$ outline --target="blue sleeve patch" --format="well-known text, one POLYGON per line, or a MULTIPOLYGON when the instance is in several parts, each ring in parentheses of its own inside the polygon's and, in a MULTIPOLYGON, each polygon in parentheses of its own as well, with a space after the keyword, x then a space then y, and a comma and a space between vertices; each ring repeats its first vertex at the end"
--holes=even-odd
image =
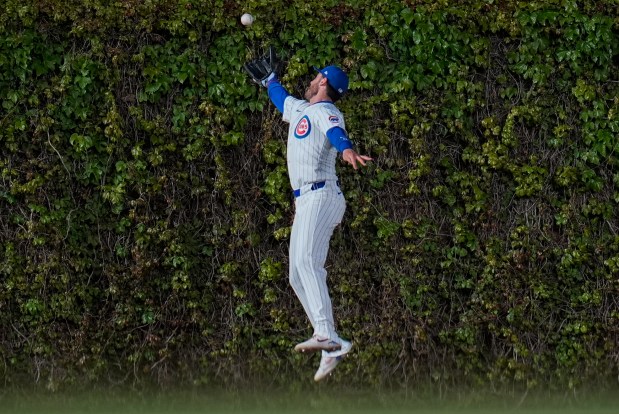
POLYGON ((343 152, 344 150, 353 148, 353 144, 349 139, 345 130, 340 127, 336 126, 328 130, 326 135, 331 143, 339 152, 343 152))

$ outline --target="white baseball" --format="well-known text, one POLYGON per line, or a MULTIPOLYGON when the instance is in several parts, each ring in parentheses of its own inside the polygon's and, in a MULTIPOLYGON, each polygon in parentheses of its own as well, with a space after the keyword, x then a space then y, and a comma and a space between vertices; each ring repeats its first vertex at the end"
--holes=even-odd
POLYGON ((241 23, 246 26, 252 25, 251 24, 254 22, 254 18, 251 14, 247 13, 246 13, 241 16, 241 23))

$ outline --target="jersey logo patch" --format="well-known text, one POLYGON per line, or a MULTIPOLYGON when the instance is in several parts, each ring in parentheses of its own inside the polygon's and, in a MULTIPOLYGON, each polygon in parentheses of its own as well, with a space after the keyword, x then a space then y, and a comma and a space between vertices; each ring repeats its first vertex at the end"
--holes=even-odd
POLYGON ((311 131, 311 124, 307 115, 301 118, 301 119, 296 126, 294 134, 297 139, 302 139, 308 136, 311 131))
POLYGON ((338 116, 332 115, 330 116, 329 117, 329 121, 334 124, 338 124, 340 121, 338 116))

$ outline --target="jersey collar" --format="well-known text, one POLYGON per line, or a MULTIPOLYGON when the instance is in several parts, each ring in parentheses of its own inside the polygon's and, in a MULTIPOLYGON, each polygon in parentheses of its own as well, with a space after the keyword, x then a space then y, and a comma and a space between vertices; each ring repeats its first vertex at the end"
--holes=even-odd
POLYGON ((322 103, 335 104, 332 101, 328 100, 323 100, 321 101, 316 102, 312 104, 310 105, 313 105, 322 103))

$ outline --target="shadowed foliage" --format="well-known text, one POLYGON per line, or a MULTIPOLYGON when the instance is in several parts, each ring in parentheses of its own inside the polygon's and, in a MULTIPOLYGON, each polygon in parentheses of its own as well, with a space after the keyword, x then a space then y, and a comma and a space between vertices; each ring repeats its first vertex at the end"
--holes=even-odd
POLYGON ((275 385, 307 383, 318 361, 292 352, 293 344, 312 333, 287 280, 287 244, 293 213, 285 160, 286 126, 262 89, 250 82, 241 65, 273 44, 284 62, 280 79, 297 96, 312 76, 311 65, 341 64, 351 76, 351 93, 339 103, 358 151, 376 159, 364 172, 338 165, 349 210, 334 236, 328 261, 329 280, 339 332, 356 343, 355 349, 331 380, 349 384, 404 387, 422 383, 571 388, 593 381, 616 386, 619 356, 619 158, 619 6, 613 1, 356 1, 49 0, 31 1, 5 0, 0 20, 0 370, 5 385, 35 382, 51 389, 97 383, 236 384, 258 376, 275 385), (238 20, 243 12, 252 12, 257 21, 246 29, 238 20))

